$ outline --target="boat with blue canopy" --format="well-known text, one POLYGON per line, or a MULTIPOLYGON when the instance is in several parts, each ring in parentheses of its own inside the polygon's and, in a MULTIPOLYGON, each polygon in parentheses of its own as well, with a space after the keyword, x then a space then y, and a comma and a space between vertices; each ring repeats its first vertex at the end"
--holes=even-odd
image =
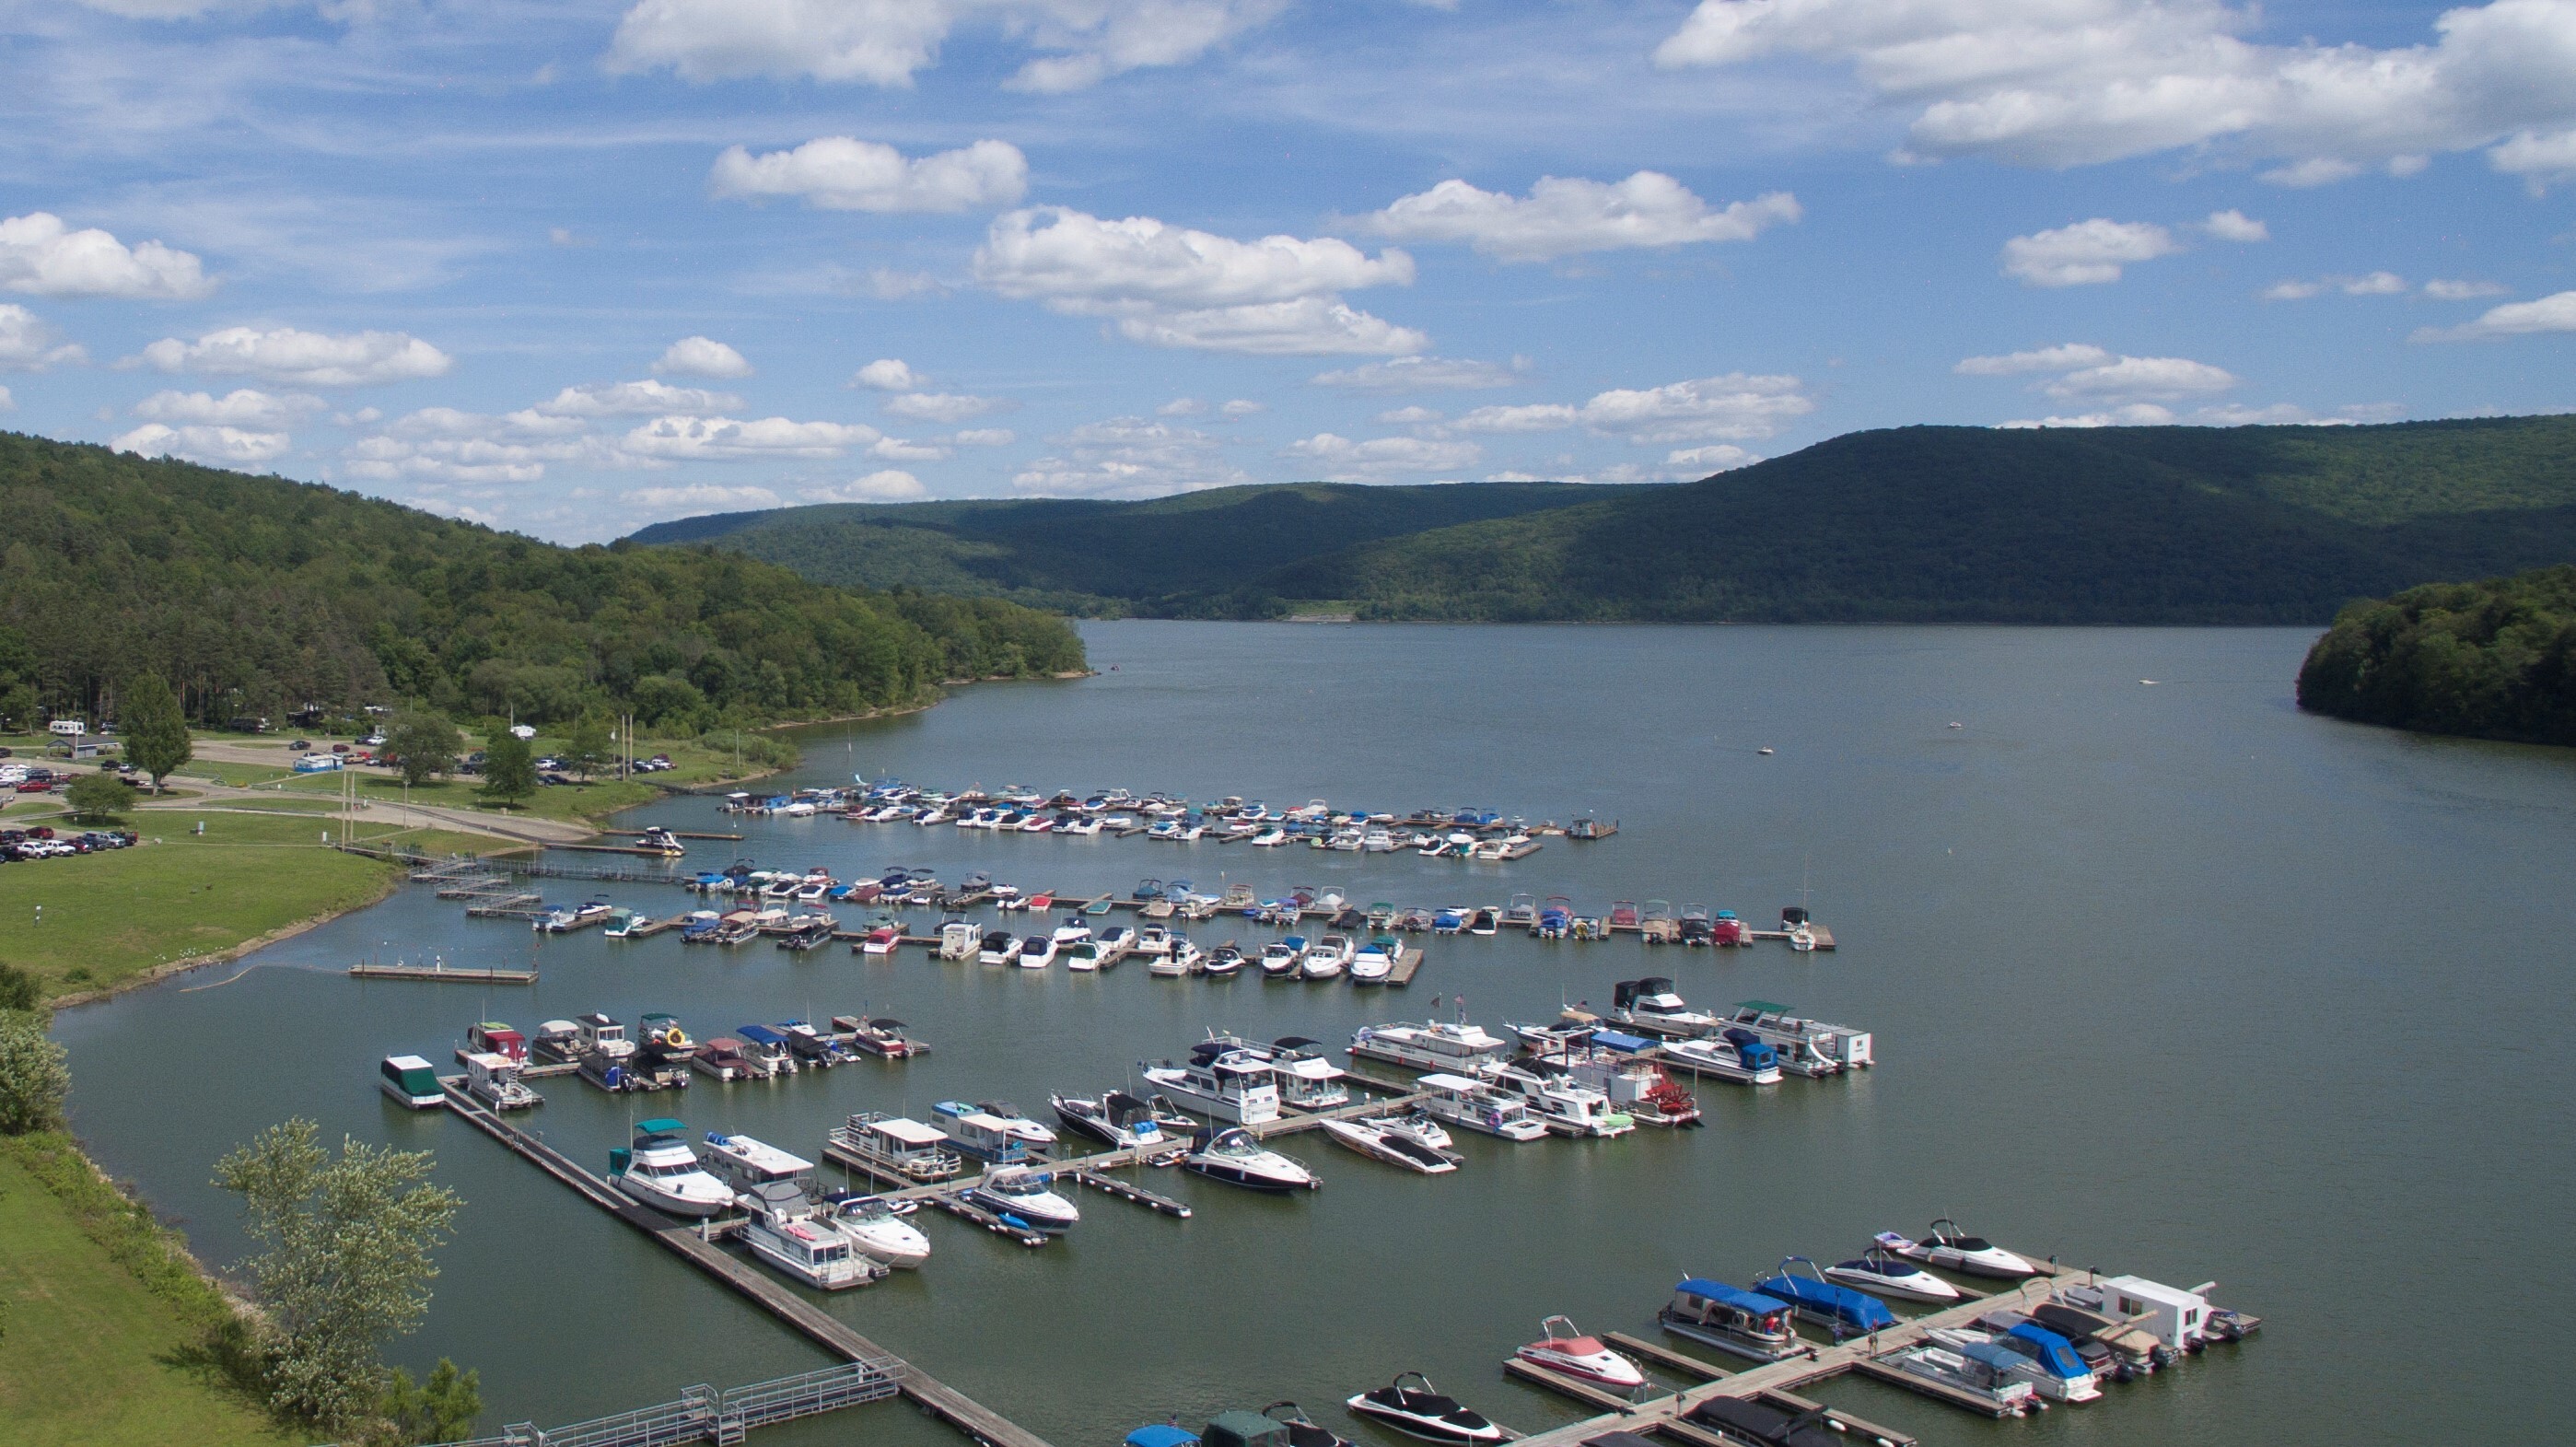
POLYGON ((1825 1280, 1816 1264, 1806 1257, 1785 1257, 1779 1273, 1756 1283, 1757 1291, 1790 1302, 1799 1316, 1840 1336, 1862 1334, 1894 1326, 1898 1320, 1883 1302, 1860 1291, 1825 1280), (1792 1268, 1803 1263, 1811 1275, 1798 1275, 1792 1268))
POLYGON ((1793 1304, 1777 1297, 1704 1278, 1686 1278, 1675 1286, 1673 1299, 1658 1312, 1658 1322, 1668 1332, 1761 1362, 1778 1361, 1804 1349, 1792 1330, 1793 1304))

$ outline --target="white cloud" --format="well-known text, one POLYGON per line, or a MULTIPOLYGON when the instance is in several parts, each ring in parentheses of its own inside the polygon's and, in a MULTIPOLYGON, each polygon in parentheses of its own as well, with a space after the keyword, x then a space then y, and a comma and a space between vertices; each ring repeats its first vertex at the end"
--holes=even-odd
POLYGON ((2522 176, 2535 195, 2551 184, 2576 179, 2576 126, 2549 132, 2527 129, 2514 134, 2488 152, 2490 164, 2499 171, 2522 176))
POLYGON ((953 424, 996 411, 1011 409, 1015 405, 1007 399, 961 394, 915 392, 890 397, 882 403, 882 410, 891 415, 913 420, 947 424, 953 424))
POLYGON ((590 467, 652 466, 652 460, 627 456, 602 439, 587 433, 587 422, 529 408, 500 415, 472 413, 445 407, 430 407, 411 412, 343 449, 338 471, 349 477, 378 481, 410 480, 438 485, 493 485, 539 481, 551 462, 590 467))
POLYGON ((1022 66, 1007 84, 1016 89, 1048 93, 1080 89, 1129 70, 1186 64, 1281 12, 1287 0, 641 0, 626 11, 605 61, 613 73, 668 68, 696 83, 756 76, 862 82, 887 87, 909 87, 916 73, 935 64, 941 47, 959 24, 974 21, 1043 53, 1022 66))
POLYGON ((885 461, 902 462, 927 462, 943 460, 951 455, 952 449, 942 444, 916 442, 906 439, 891 437, 883 437, 868 446, 868 455, 885 461))
POLYGON ((930 273, 875 267, 866 273, 860 289, 880 300, 900 300, 944 290, 944 284, 930 273))
POLYGON ((885 469, 841 483, 804 490, 801 495, 806 501, 820 503, 879 503, 918 500, 928 495, 923 483, 911 473, 896 469, 885 469))
POLYGON ((2214 239, 2241 244, 2259 243, 2269 240, 2268 226, 2261 220, 2247 217, 2240 210, 2231 209, 2211 213, 2199 228, 2214 239))
POLYGON ((2159 258, 2181 249, 2166 227, 2150 223, 2121 223, 2099 217, 2074 224, 2008 240, 2002 250, 2003 273, 2036 288, 2113 283, 2121 278, 2124 266, 2159 258))
POLYGON ((927 379, 900 359, 880 358, 865 365, 854 374, 850 385, 893 392, 907 392, 916 390, 926 385, 927 379))
POLYGON ((152 394, 133 406, 134 415, 155 423, 196 424, 275 432, 326 408, 320 398, 302 394, 273 395, 244 387, 218 397, 206 392, 187 393, 169 389, 152 394))
POLYGON ((2432 279, 2426 282, 2422 293, 2431 299, 2445 301, 2469 300, 2506 294, 2507 288, 2498 283, 2481 280, 2432 279))
POLYGON ((401 332, 367 332, 333 335, 283 328, 267 330, 235 326, 206 334, 193 343, 167 337, 144 346, 139 361, 165 372, 193 371, 210 375, 251 375, 275 382, 314 387, 366 386, 441 376, 451 370, 454 360, 431 344, 401 332))
POLYGON ((2237 385, 2237 378, 2220 367, 2184 358, 2122 356, 2112 362, 2074 370, 2040 385, 2040 390, 2059 399, 2166 400, 2227 390, 2237 385))
POLYGON ((2383 50, 2357 44, 2260 45, 2238 37, 2258 24, 2257 13, 2213 0, 1704 0, 1656 53, 1663 66, 1728 66, 1782 54, 1849 63, 1863 86, 1885 102, 1911 110, 1909 153, 1929 157, 1982 154, 2032 166, 2071 167, 2183 148, 2210 148, 2285 162, 2266 179, 2317 185, 2377 167, 2409 175, 2431 154, 2488 146, 2491 165, 2539 180, 2561 173, 2576 147, 2568 132, 2576 123, 2576 0, 2506 0, 2445 10, 2433 23, 2435 43, 2383 50))
POLYGON ((668 416, 636 427, 620 439, 620 448, 638 455, 672 461, 736 460, 772 457, 832 457, 851 447, 873 444, 884 435, 871 426, 823 421, 801 422, 782 417, 748 420, 713 417, 668 416))
POLYGON ((1474 409, 1449 424, 1453 431, 1503 433, 1559 430, 1577 425, 1582 419, 1581 409, 1567 404, 1530 404, 1514 406, 1487 406, 1474 409))
POLYGON ((690 484, 652 487, 626 491, 620 494, 620 501, 632 508, 673 514, 767 509, 782 506, 784 501, 770 489, 755 485, 690 484))
POLYGON ((1509 368, 1482 361, 1406 355, 1384 362, 1373 362, 1351 368, 1324 372, 1309 379, 1312 385, 1378 392, 1493 389, 1518 385, 1525 381, 1525 368, 1509 368))
POLYGON ((2312 279, 2290 279, 2277 283, 2261 292, 2262 299, 2269 301, 2303 300, 2334 291, 2351 296, 2405 295, 2410 289, 2404 279, 2393 273, 2382 270, 2362 275, 2335 275, 2312 279))
POLYGON ((1815 410, 1798 377, 1785 375, 1751 375, 1739 372, 1636 390, 1620 389, 1598 393, 1581 408, 1582 424, 1598 433, 1622 434, 1639 445, 1770 437, 1786 422, 1815 410))
POLYGON ((1373 419, 1377 424, 1395 426, 1436 426, 1445 422, 1445 414, 1433 409, 1415 405, 1380 412, 1373 419))
POLYGON ((2005 429, 2062 428, 2092 428, 2122 426, 2156 426, 2173 424, 2175 416, 2168 408, 2151 404, 2133 404, 2113 410, 2063 416, 2052 415, 2044 418, 2008 421, 1999 425, 2005 429))
POLYGON ((1254 400, 1237 398, 1229 400, 1219 406, 1218 415, 1223 420, 1235 420, 1264 413, 1269 410, 1266 404, 1254 400))
POLYGON ((1373 258, 1340 239, 1272 235, 1248 243, 1139 216, 1111 221, 1061 207, 1014 211, 995 219, 973 261, 978 281, 1006 297, 1038 300, 1062 314, 1110 318, 1121 336, 1152 345, 1266 355, 1410 354, 1428 345, 1424 335, 1350 307, 1337 296, 1342 290, 1412 282, 1414 266, 1408 254, 1390 247, 1373 258))
POLYGON ((792 149, 755 156, 740 144, 721 152, 710 173, 710 188, 717 198, 800 197, 815 208, 890 213, 951 213, 1016 204, 1026 192, 1027 164, 1023 153, 1007 142, 988 139, 957 149, 908 160, 892 146, 837 136, 815 139, 792 149))
POLYGON ((754 370, 742 354, 729 345, 700 335, 693 335, 673 342, 651 368, 656 373, 732 379, 750 376, 754 370))
POLYGON ((1687 468, 1702 476, 1748 465, 1763 460, 1761 456, 1729 443, 1672 451, 1666 458, 1667 468, 1687 468))
POLYGON ((0 220, 0 286, 15 292, 52 297, 108 297, 124 299, 195 299, 212 293, 215 283, 204 275, 199 257, 149 240, 128 248, 108 231, 92 228, 73 231, 55 214, 39 211, 0 220))
POLYGON ((59 335, 49 324, 25 307, 14 304, 0 304, 0 371, 44 371, 55 365, 86 361, 86 353, 79 345, 60 342, 59 335))
POLYGON ((1204 415, 1209 409, 1208 404, 1202 399, 1191 397, 1184 397, 1174 399, 1156 408, 1156 415, 1163 417, 1187 417, 1204 415))
POLYGON ((1793 195, 1778 191, 1715 210, 1671 176, 1643 169, 1614 184, 1579 178, 1541 177, 1526 198, 1482 190, 1461 179, 1446 180, 1423 192, 1405 196, 1361 220, 1372 229, 1397 240, 1466 242, 1479 252, 1508 261, 1545 261, 1577 253, 1632 248, 1665 248, 1694 242, 1749 241, 1770 225, 1797 221, 1803 213, 1793 195))
POLYGON ((190 425, 174 427, 157 422, 149 422, 109 441, 110 450, 146 456, 172 456, 211 465, 254 465, 270 462, 285 454, 291 447, 291 436, 284 432, 264 432, 223 425, 190 425))
POLYGON ((2491 339, 2539 333, 2576 332, 2576 289, 2531 301, 2510 303, 2491 308, 2475 321, 2448 328, 2422 328, 2411 335, 2411 340, 2425 342, 2491 339))
POLYGON ((1482 458, 1482 450, 1475 442, 1404 436, 1354 441, 1328 432, 1290 443, 1281 455, 1310 460, 1325 469, 1325 480, 1368 482, 1395 476, 1456 472, 1473 466, 1482 458))
POLYGON ((952 435, 951 442, 960 446, 1009 446, 1017 440, 1014 430, 1004 428, 961 429, 952 435))
POLYGON ((1031 495, 1141 498, 1248 483, 1255 479, 1221 457, 1219 439, 1197 430, 1135 417, 1121 417, 1084 425, 1056 440, 1060 452, 1036 459, 1012 479, 1015 490, 1031 495))
POLYGON ((744 399, 732 393, 700 389, 676 387, 655 379, 569 386, 533 410, 555 416, 585 417, 711 414, 742 409, 744 399))
POLYGON ((2058 346, 1997 355, 1968 357, 1956 364, 1952 370, 1960 375, 1991 376, 2011 375, 2042 371, 2062 371, 2099 365, 2113 360, 2114 354, 2090 344, 2066 344, 2058 346))

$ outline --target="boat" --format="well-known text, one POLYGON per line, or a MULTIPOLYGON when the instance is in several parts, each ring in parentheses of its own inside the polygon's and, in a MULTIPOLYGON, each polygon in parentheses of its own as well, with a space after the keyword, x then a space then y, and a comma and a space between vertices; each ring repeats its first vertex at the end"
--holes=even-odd
POLYGON ((840 1290, 866 1285, 886 1274, 886 1268, 857 1251, 849 1237, 823 1215, 801 1185, 777 1180, 760 1186, 741 1196, 748 1213, 739 1237, 755 1257, 792 1278, 820 1290, 840 1290))
POLYGON ((445 1103, 444 1091, 430 1062, 416 1055, 405 1054, 386 1057, 380 1064, 379 1087, 389 1096, 407 1108, 416 1110, 437 1108, 445 1103))
POLYGON ((933 1105, 930 1118, 932 1125, 946 1134, 951 1145, 961 1154, 992 1165, 1015 1166, 1025 1163, 1027 1143, 1015 1130, 1013 1121, 992 1114, 981 1106, 954 1100, 943 1100, 933 1105))
POLYGON ((526 1063, 530 1054, 529 1043, 521 1032, 503 1022, 483 1021, 469 1026, 464 1047, 458 1054, 481 1053, 497 1053, 517 1063, 526 1063))
POLYGON ((713 1217, 735 1203, 735 1192, 703 1168, 687 1140, 685 1124, 675 1119, 659 1118, 637 1123, 631 1147, 611 1151, 609 1179, 629 1196, 668 1214, 695 1219, 713 1217))
POLYGON ((1454 1173, 1462 1158, 1453 1152, 1430 1149, 1411 1135, 1397 1131, 1386 1118, 1361 1118, 1325 1121, 1320 1128, 1337 1144, 1381 1162, 1425 1174, 1454 1173))
POLYGON ((1421 1023, 1399 1022, 1361 1027, 1351 1038, 1350 1054, 1423 1070, 1467 1070, 1507 1057, 1513 1049, 1511 1042, 1464 1021, 1430 1021, 1421 1023))
POLYGON ((1021 1167, 990 1170, 964 1194, 967 1200, 1007 1219, 1015 1219, 1040 1233, 1060 1234, 1079 1222, 1080 1212, 1072 1202, 1050 1190, 1051 1177, 1021 1167))
POLYGON ((1234 1050, 1271 1066, 1282 1104, 1308 1111, 1327 1110, 1350 1104, 1352 1094, 1344 1082, 1347 1073, 1333 1064, 1323 1055, 1321 1043, 1304 1037, 1284 1036, 1266 1046, 1210 1031, 1209 1038, 1194 1048, 1194 1057, 1211 1058, 1234 1050))
POLYGON ((710 1172, 740 1195, 762 1186, 786 1182, 809 1192, 814 1184, 815 1163, 746 1135, 709 1131, 704 1138, 705 1153, 701 1161, 710 1172))
POLYGON ((2030 1383, 2041 1398, 2073 1404, 2098 1400, 2102 1395, 2096 1374, 2066 1337, 2010 1312, 2005 1314, 2015 1319, 2007 1329, 1943 1328, 1926 1333, 1931 1341, 1957 1351, 1976 1344, 1991 1344, 2019 1358, 2010 1375, 2030 1383))
POLYGON ((1077 973, 1097 973, 1108 963, 1098 943, 1087 940, 1058 946, 1058 957, 1068 970, 1077 973))
POLYGON ((1286 1429, 1287 1437, 1284 1447, 1354 1447, 1350 1441, 1313 1422, 1296 1402, 1283 1400, 1263 1408, 1261 1415, 1286 1429))
POLYGON ((1452 1073, 1434 1073, 1421 1076, 1414 1084, 1428 1094, 1419 1108, 1432 1118, 1519 1143, 1543 1139, 1548 1133, 1547 1127, 1516 1098, 1502 1095, 1483 1081, 1452 1073))
POLYGON ((1052 937, 1041 935, 1029 935, 1023 941, 1014 962, 1022 969, 1045 969, 1054 962, 1058 947, 1052 937))
POLYGON ((761 1078, 772 1078, 797 1072, 799 1067, 790 1043, 782 1033, 769 1026, 748 1024, 737 1027, 735 1037, 740 1043, 740 1052, 751 1073, 761 1078))
POLYGON ((1576 1137, 1615 1138, 1635 1130, 1634 1118, 1615 1108, 1605 1092, 1576 1082, 1560 1072, 1503 1063, 1478 1071, 1500 1095, 1516 1096, 1550 1132, 1576 1137))
POLYGON ((1671 1065, 1700 1076, 1746 1085, 1777 1085, 1783 1077, 1776 1051, 1747 1032, 1730 1027, 1724 1038, 1674 1040, 1664 1047, 1660 1058, 1671 1065))
POLYGON ((930 1240, 890 1203, 874 1195, 828 1199, 830 1224, 847 1238, 858 1252, 893 1269, 916 1269, 924 1263, 932 1252, 930 1240))
POLYGON ((622 940, 634 936, 638 929, 649 922, 649 916, 641 915, 634 911, 620 908, 611 912, 602 930, 605 938, 622 940))
POLYGON ((851 1114, 843 1126, 832 1128, 827 1137, 830 1148, 875 1170, 917 1182, 927 1183, 950 1179, 963 1171, 962 1157, 949 1149, 945 1133, 922 1122, 871 1112, 851 1114))
POLYGON ((1614 983, 1612 1007, 1606 1018, 1632 1028, 1641 1027, 1668 1034, 1690 1037, 1712 1033, 1729 1022, 1718 1016, 1691 1010, 1668 977, 1646 977, 1614 983))
POLYGON ((1352 942, 1344 935, 1327 934, 1303 953, 1300 969, 1303 979, 1322 980, 1339 977, 1345 970, 1353 952, 1352 942))
POLYGON ((1011 1102, 999 1100, 978 1102, 978 1108, 1005 1123, 1011 1134, 1031 1149, 1043 1151, 1051 1149, 1057 1142, 1056 1132, 1027 1115, 1011 1102))
POLYGON ((1260 1125, 1279 1118, 1279 1091, 1274 1073, 1268 1062, 1234 1050, 1178 1066, 1168 1061, 1152 1066, 1138 1065, 1140 1078, 1193 1112, 1240 1125, 1260 1125))
POLYGON ((846 1036, 853 1048, 884 1059, 906 1059, 928 1053, 930 1045, 907 1036, 905 1023, 891 1017, 833 1016, 831 1023, 836 1032, 846 1036))
POLYGON ((2014 1375, 2018 1359, 2001 1348, 1985 1342, 1955 1348, 1927 1344, 1897 1353, 1893 1361, 1897 1369, 1982 1402, 1997 1416, 2022 1416, 2040 1407, 2033 1384, 2014 1375))
POLYGON ((862 955, 879 958, 891 956, 898 950, 902 941, 902 932, 897 926, 882 924, 870 928, 856 946, 857 951, 862 955))
POLYGON ((1194 1173, 1255 1190, 1276 1193, 1319 1188, 1322 1182, 1301 1162, 1285 1154, 1268 1150, 1248 1131, 1236 1126, 1223 1129, 1204 1129, 1197 1134, 1188 1153, 1181 1158, 1181 1165, 1194 1173))
POLYGON ((1158 924, 1150 924, 1137 931, 1131 948, 1133 953, 1151 959, 1169 956, 1174 950, 1174 937, 1169 927, 1158 924))
MULTIPOLYGON (((1184 976, 1205 972, 1209 958, 1208 953, 1184 936, 1175 936, 1171 950, 1164 956, 1155 958, 1148 968, 1156 974, 1184 976)), ((1236 964, 1239 969, 1239 955, 1236 964)))
POLYGON ((692 1061, 693 1068, 722 1082, 751 1078, 754 1072, 744 1055, 744 1043, 730 1036, 717 1036, 702 1042, 692 1061))
POLYGON ((1243 967, 1244 958, 1240 949, 1231 941, 1209 953, 1204 964, 1200 967, 1202 975, 1211 979, 1226 979, 1238 975, 1243 967))
POLYGON ((1473 936, 1490 937, 1496 935, 1500 926, 1500 910, 1492 906, 1484 906, 1476 909, 1468 920, 1466 932, 1473 936))
POLYGON ((635 1054, 638 1045, 627 1037, 624 1026, 604 1013, 593 1012, 579 1017, 572 1023, 576 1030, 576 1053, 579 1058, 621 1065, 635 1054))
POLYGON ((496 1052, 473 1052, 465 1057, 467 1094, 497 1112, 534 1107, 543 1103, 541 1096, 520 1078, 520 1063, 496 1052))
POLYGON ((1266 979, 1291 979, 1296 977, 1302 966, 1303 944, 1302 937, 1292 936, 1265 946, 1260 956, 1259 969, 1266 979))
POLYGON ((1778 1273, 1755 1283, 1755 1289, 1763 1294, 1790 1302, 1801 1318, 1834 1333, 1838 1340, 1844 1336, 1861 1335, 1896 1325, 1897 1319, 1884 1303, 1862 1291, 1826 1280, 1810 1258, 1794 1256, 1785 1258, 1778 1273), (1802 1263, 1810 1274, 1799 1275, 1794 1268, 1802 1263))
POLYGON ((1438 1391, 1420 1372, 1405 1372, 1388 1385, 1347 1398, 1346 1407, 1355 1414, 1367 1417, 1406 1435, 1433 1442, 1477 1447, 1506 1440, 1506 1430, 1438 1391))
POLYGON ((985 933, 980 942, 978 958, 983 965, 1010 965, 1016 963, 1021 951, 1020 939, 1005 930, 995 929, 985 933))
POLYGON ((1631 900, 1615 900, 1608 917, 1608 928, 1614 931, 1636 929, 1639 925, 1638 906, 1631 900))
POLYGON ((1962 1300, 1959 1289, 1915 1264, 1896 1257, 1875 1242, 1858 1258, 1842 1261, 1822 1272, 1828 1280, 1899 1299, 1945 1305, 1962 1300))
POLYGON ((1872 1033, 1794 1015, 1788 1006, 1751 999, 1735 1005, 1731 1023, 1754 1033, 1781 1053, 1783 1068, 1813 1077, 1867 1067, 1875 1062, 1872 1033))
POLYGON ((1514 1355, 1523 1362, 1624 1394, 1645 1386, 1647 1378, 1633 1361, 1607 1348, 1599 1338, 1582 1334, 1568 1317, 1556 1314, 1541 1321, 1542 1339, 1521 1346, 1514 1355))
POLYGON ((1065 915, 1052 933, 1052 940, 1059 947, 1079 942, 1090 941, 1093 937, 1093 929, 1078 915, 1065 915))
POLYGON ((667 1013, 648 1013, 640 1018, 636 1037, 635 1062, 639 1068, 650 1069, 664 1066, 685 1067, 695 1051, 695 1044, 675 1017, 667 1013))
POLYGON ((1516 893, 1510 897, 1510 901, 1501 913, 1499 923, 1502 928, 1526 931, 1536 928, 1538 904, 1536 896, 1528 893, 1516 893))
POLYGON ((1050 1097, 1051 1106, 1067 1128, 1113 1149, 1157 1150, 1175 1143, 1154 1116, 1149 1103, 1125 1092, 1112 1092, 1099 1098, 1073 1097, 1057 1094, 1050 1097))
POLYGON ((1874 1238, 1877 1245, 1900 1257, 1967 1274, 2008 1279, 2023 1279, 2039 1274, 2038 1268, 2020 1255, 1994 1245, 1986 1239, 1961 1233, 1955 1222, 1945 1217, 1932 1223, 1926 1238, 1918 1241, 1894 1232, 1882 1232, 1874 1238))
POLYGON ((1675 1286, 1673 1298, 1658 1313, 1659 1324, 1668 1332, 1759 1362, 1778 1361, 1806 1350, 1792 1328, 1793 1306, 1787 1301, 1710 1279, 1686 1278, 1675 1286))
POLYGON ((1105 967, 1114 963, 1136 950, 1137 932, 1125 925, 1110 925, 1101 930, 1096 939, 1101 964, 1105 967))
MULTIPOLYGON (((1683 1417, 1684 1423, 1716 1436, 1729 1447, 1845 1447, 1844 1429, 1827 1408, 1812 1404, 1796 1409, 1756 1398, 1721 1397, 1707 1398, 1683 1417)), ((1881 1447, 1889 1447, 1885 1439, 1880 1439, 1881 1447)))
POLYGON ((1402 949, 1401 943, 1392 936, 1380 935, 1355 950, 1348 963, 1348 978, 1353 985, 1383 984, 1389 979, 1395 961, 1402 949))

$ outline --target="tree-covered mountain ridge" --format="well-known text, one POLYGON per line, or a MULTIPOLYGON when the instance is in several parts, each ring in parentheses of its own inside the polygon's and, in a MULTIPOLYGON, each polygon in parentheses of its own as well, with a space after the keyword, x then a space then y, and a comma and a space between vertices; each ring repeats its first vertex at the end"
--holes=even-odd
POLYGON ((1014 499, 787 509, 688 520, 643 530, 637 542, 694 541, 747 552, 834 582, 879 585, 914 580, 1098 613, 1240 617, 1337 610, 1372 619, 2324 624, 2347 602, 2442 578, 2499 574, 2576 559, 2576 417, 2548 416, 2335 427, 2004 429, 1926 426, 1858 432, 1690 484, 1607 488, 1537 483, 1372 487, 1312 483, 1233 488, 1141 503, 1014 499))

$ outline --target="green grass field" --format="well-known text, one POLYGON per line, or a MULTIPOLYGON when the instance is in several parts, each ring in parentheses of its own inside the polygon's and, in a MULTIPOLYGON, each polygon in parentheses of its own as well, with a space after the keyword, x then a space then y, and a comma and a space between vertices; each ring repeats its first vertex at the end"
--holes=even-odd
MULTIPOLYGON (((93 855, 0 865, 0 958, 33 972, 51 995, 105 989, 161 964, 223 951, 302 920, 371 903, 399 876, 396 867, 326 848, 321 838, 326 822, 211 810, 133 811, 123 822, 157 844, 93 855), (208 826, 202 837, 192 831, 201 817, 208 826)), ((442 831, 401 831, 362 825, 360 840, 411 843, 435 853, 489 850, 494 841, 442 831)))
POLYGON ((192 1447, 287 1447, 304 1439, 276 1428, 264 1412, 203 1361, 200 1349, 219 1304, 139 1213, 119 1202, 58 1137, 28 1137, 0 1143, 0 1301, 0 1438, 17 1447, 139 1447, 144 1444, 188 1444, 192 1447), (72 1198, 55 1194, 30 1168, 31 1164, 67 1183, 72 1198))

